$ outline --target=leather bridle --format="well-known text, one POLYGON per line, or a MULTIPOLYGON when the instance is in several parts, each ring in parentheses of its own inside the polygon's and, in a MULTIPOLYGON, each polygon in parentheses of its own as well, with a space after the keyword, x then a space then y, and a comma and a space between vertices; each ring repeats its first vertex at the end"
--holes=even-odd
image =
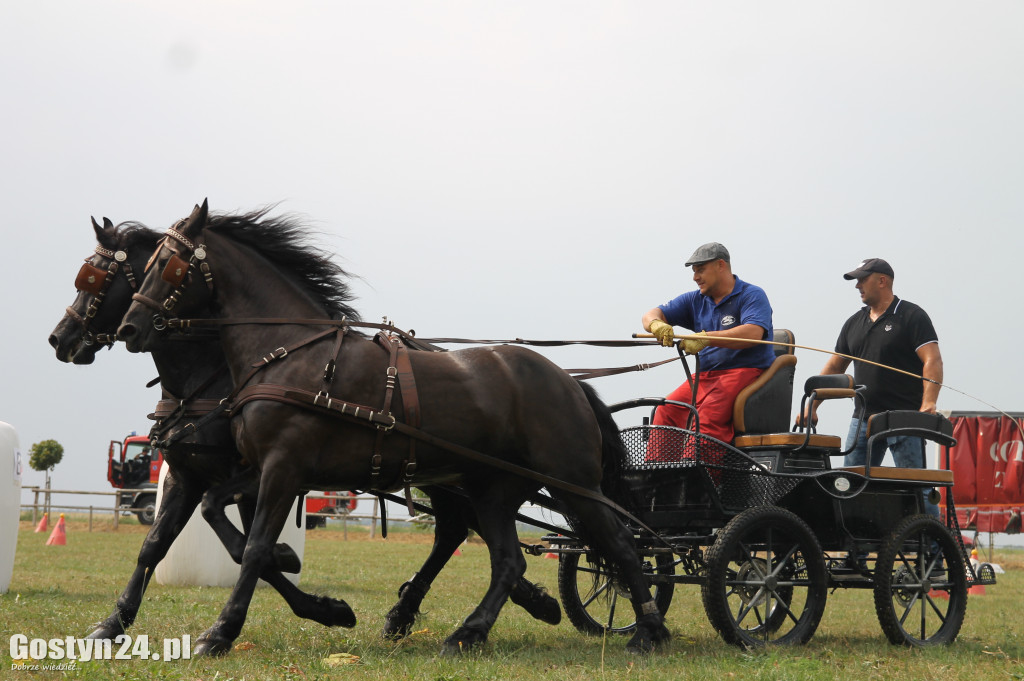
POLYGON ((212 294, 213 288, 213 279, 207 258, 207 246, 199 241, 194 243, 176 229, 186 221, 182 220, 167 230, 164 237, 158 244, 145 269, 148 273, 165 247, 172 252, 161 274, 161 279, 175 287, 161 303, 138 292, 133 295, 133 299, 154 310, 153 323, 156 331, 163 331, 168 328, 166 315, 173 312, 182 298, 197 271, 201 273, 208 289, 212 294))
POLYGON ((83 317, 71 306, 66 308, 67 314, 81 325, 83 333, 82 341, 87 347, 96 344, 103 345, 113 345, 117 339, 116 334, 95 334, 90 331, 90 325, 98 313, 118 272, 123 271, 128 282, 133 290, 138 290, 138 284, 131 266, 127 261, 127 254, 125 250, 112 251, 97 244, 94 253, 109 260, 106 270, 91 263, 92 257, 86 259, 75 280, 75 289, 93 296, 83 317))

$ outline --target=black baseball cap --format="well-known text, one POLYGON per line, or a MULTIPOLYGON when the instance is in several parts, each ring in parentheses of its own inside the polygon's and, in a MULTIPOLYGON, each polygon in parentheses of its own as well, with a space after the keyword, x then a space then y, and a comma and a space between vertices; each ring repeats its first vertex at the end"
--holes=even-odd
POLYGON ((893 278, 894 274, 893 270, 889 263, 883 259, 877 258, 863 260, 854 270, 843 275, 845 280, 858 280, 867 276, 873 273, 879 273, 893 278))
POLYGON ((710 242, 697 248, 684 265, 687 267, 720 259, 728 263, 730 262, 730 256, 728 251, 724 245, 716 242, 710 242))

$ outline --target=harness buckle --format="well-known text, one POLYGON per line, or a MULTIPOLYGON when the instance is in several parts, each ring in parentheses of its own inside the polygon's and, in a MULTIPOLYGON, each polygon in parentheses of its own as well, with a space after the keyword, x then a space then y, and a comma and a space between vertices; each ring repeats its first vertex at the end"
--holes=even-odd
MULTIPOLYGON (((396 421, 393 415, 390 413, 385 417, 390 420, 386 424, 378 422, 376 426, 380 431, 385 432, 391 431, 395 427, 396 421)), ((385 415, 381 414, 379 415, 382 417, 385 415)))
POLYGON ((280 347, 266 356, 262 360, 265 364, 269 364, 272 361, 286 357, 288 353, 287 349, 283 347, 280 347))
POLYGON ((166 318, 158 314, 153 316, 153 325, 155 330, 160 331, 165 331, 168 327, 168 322, 166 318))

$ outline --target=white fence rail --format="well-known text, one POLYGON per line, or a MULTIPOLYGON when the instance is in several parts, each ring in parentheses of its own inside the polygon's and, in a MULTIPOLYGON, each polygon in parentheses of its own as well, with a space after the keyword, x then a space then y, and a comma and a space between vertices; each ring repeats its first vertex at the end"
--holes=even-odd
MULTIPOLYGON (((32 523, 36 524, 42 513, 61 512, 69 511, 87 513, 89 529, 92 532, 94 514, 113 514, 113 530, 118 530, 120 516, 137 511, 129 504, 121 504, 120 500, 125 497, 130 498, 140 492, 156 492, 153 488, 133 489, 129 488, 106 491, 93 491, 51 489, 36 487, 22 487, 22 493, 32 493, 32 503, 21 503, 21 511, 32 511, 32 523), (107 503, 84 505, 68 504, 46 500, 55 495, 67 495, 93 497, 111 497, 107 503)), ((345 511, 306 513, 307 517, 315 517, 340 520, 347 539, 348 521, 369 521, 369 533, 371 537, 376 537, 378 526, 384 516, 380 511, 380 499, 373 495, 366 494, 354 496, 359 506, 354 510, 349 512, 344 504, 345 511), (372 510, 368 512, 357 512, 364 501, 370 503, 372 510)), ((405 517, 391 513, 386 513, 388 522, 397 522, 433 524, 433 516, 422 514, 412 517, 405 517)), ((304 498, 312 500, 326 499, 346 502, 352 497, 342 497, 330 496, 317 492, 311 492, 304 498)))

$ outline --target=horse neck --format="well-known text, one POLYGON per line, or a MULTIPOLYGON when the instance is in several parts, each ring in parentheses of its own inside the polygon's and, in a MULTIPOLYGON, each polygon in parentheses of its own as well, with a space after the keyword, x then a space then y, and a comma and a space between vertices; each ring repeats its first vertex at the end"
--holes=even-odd
POLYGON ((229 395, 232 385, 230 376, 225 370, 225 360, 219 341, 181 340, 183 341, 169 341, 167 347, 155 350, 151 354, 165 392, 179 399, 190 397, 219 399, 229 395), (208 384, 200 393, 194 394, 203 384, 208 384))
MULTIPOLYGON (((214 316, 225 320, 245 318, 271 318, 294 319, 298 318, 327 319, 329 315, 302 287, 254 250, 211 231, 207 237, 211 270, 214 282, 214 316)), ((227 325, 221 328, 221 343, 233 376, 237 379, 247 374, 252 363, 268 353, 280 347, 286 347, 298 339, 316 332, 309 327, 270 323, 263 325, 227 325)))

